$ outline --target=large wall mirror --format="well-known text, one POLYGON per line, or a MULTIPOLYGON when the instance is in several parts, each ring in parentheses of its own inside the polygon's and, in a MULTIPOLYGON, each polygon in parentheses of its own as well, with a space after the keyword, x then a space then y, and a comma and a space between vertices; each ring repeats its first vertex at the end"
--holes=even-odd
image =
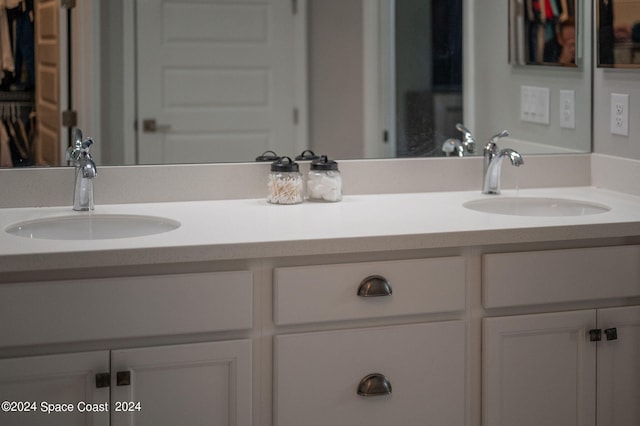
POLYGON ((598 0, 597 17, 597 34, 598 66, 614 68, 640 68, 640 0, 598 0))
MULTIPOLYGON (((72 13, 72 88, 80 127, 95 138, 96 159, 100 165, 123 165, 250 161, 267 149, 292 156, 308 149, 339 159, 443 156, 441 145, 448 138, 461 136, 454 124, 464 122, 481 142, 505 127, 511 131, 512 139, 506 142, 526 153, 590 152, 590 71, 576 68, 565 73, 545 67, 515 69, 508 64, 509 9, 503 0, 453 0, 83 0, 72 13), (543 125, 520 121, 520 88, 526 84, 550 88, 550 123, 543 125), (561 90, 575 92, 576 124, 573 128, 559 126, 561 90)), ((45 165, 64 165, 64 148, 69 141, 48 135, 48 144, 57 144, 57 151, 45 165)), ((573 12, 577 22, 591 22, 590 9, 573 12)), ((59 23, 49 23, 43 14, 39 26, 52 31, 59 23)), ((589 48, 583 47, 585 63, 590 64, 589 48)), ((46 5, 59 4, 59 0, 35 0, 46 5)), ((590 31, 584 31, 579 41, 589 40, 590 31)))

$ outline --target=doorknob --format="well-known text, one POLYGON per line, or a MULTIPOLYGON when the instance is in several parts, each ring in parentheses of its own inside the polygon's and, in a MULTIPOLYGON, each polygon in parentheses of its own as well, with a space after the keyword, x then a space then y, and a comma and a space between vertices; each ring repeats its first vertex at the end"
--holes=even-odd
POLYGON ((171 128, 171 126, 169 125, 158 124, 156 120, 157 119, 144 119, 143 122, 143 131, 146 133, 164 132, 168 132, 171 128))

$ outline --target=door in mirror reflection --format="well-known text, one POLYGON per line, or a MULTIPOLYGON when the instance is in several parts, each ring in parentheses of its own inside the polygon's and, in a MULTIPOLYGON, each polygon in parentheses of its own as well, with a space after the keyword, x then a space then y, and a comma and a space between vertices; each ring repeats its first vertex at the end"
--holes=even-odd
POLYGON ((640 0, 598 0, 597 17, 597 33, 598 67, 640 68, 640 0))
POLYGON ((138 160, 139 164, 201 162, 203 158, 219 162, 249 161, 268 149, 281 153, 293 153, 298 151, 295 138, 295 93, 294 18, 290 0, 266 0, 247 2, 213 1, 183 1, 137 0, 137 24, 138 120, 138 160))

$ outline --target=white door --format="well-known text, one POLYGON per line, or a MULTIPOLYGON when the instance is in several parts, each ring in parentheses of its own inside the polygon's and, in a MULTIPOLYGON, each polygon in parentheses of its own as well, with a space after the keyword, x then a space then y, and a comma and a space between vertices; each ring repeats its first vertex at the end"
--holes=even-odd
POLYGON ((488 318, 483 320, 484 327, 483 346, 483 426, 515 426, 566 425, 595 426, 596 382, 596 342, 590 342, 588 330, 596 326, 596 313, 592 310, 584 311, 488 318))
POLYGON ((39 0, 34 3, 35 9, 35 21, 39 24, 34 26, 36 87, 35 96, 35 105, 38 118, 36 122, 36 165, 53 166, 61 165, 64 154, 61 147, 66 145, 62 138, 61 121, 61 108, 63 92, 61 85, 61 66, 62 68, 60 22, 63 17, 60 2, 55 0, 39 0))
POLYGON ((109 383, 97 381, 96 374, 109 373, 109 351, 92 352, 7 359, 0 360, 0 400, 4 402, 0 414, 0 424, 13 426, 45 424, 49 426, 109 426, 109 383))
POLYGON ((139 164, 215 161, 250 161, 267 149, 274 149, 279 155, 296 155, 294 119, 295 78, 294 47, 294 11, 292 0, 247 0, 240 2, 208 0, 137 0, 137 24, 138 152, 139 164))
POLYGON ((604 309, 598 311, 598 325, 603 331, 602 341, 598 345, 598 425, 617 426, 636 426, 640 424, 640 307, 604 309), (606 330, 615 330, 615 340, 606 330))
POLYGON ((247 340, 143 348, 112 351, 112 426, 155 425, 224 425, 247 426, 251 425, 251 379, 251 342, 247 340), (128 404, 117 406, 122 400, 128 404))

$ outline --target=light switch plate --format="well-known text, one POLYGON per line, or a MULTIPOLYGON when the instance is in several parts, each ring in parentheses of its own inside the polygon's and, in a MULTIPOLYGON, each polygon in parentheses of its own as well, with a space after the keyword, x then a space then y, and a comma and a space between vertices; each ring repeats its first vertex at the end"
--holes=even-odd
POLYGON ((521 86, 521 120, 524 121, 542 124, 549 124, 549 88, 544 87, 526 86, 521 86))
POLYGON ((560 90, 560 128, 566 128, 575 129, 575 90, 560 90))
POLYGON ((611 134, 626 136, 629 136, 629 94, 623 94, 611 93, 611 119, 610 130, 611 134))

